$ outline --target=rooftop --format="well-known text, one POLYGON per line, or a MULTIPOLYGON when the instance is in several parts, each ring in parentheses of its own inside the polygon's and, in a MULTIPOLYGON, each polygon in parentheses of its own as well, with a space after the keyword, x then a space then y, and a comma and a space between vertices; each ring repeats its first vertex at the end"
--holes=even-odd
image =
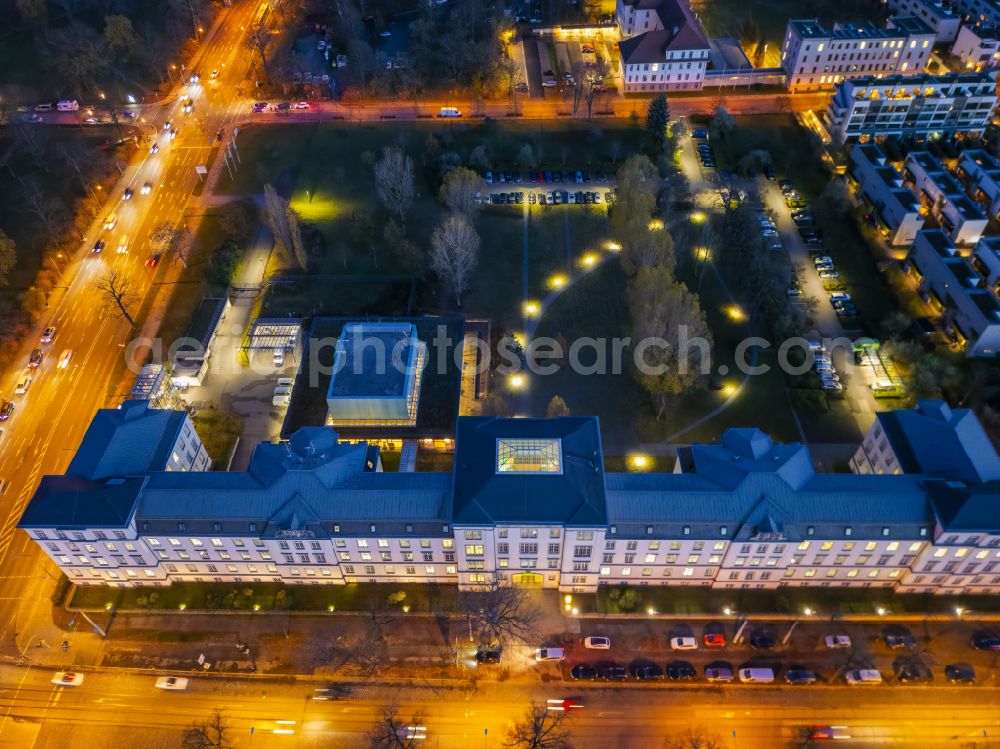
POLYGON ((337 343, 334 369, 328 392, 328 398, 403 398, 407 392, 406 382, 415 374, 412 370, 418 343, 415 326, 410 323, 383 323, 349 323, 344 326, 337 343))

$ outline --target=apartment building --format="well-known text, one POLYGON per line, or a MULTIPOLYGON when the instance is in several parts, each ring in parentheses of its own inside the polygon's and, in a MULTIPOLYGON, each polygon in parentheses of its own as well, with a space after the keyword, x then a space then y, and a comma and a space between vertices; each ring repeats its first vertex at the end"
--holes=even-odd
POLYGON ((985 68, 997 67, 1000 62, 1000 27, 976 24, 962 26, 952 47, 952 53, 961 60, 967 69, 978 70, 985 68))
POLYGON ((176 581, 279 582, 317 585, 374 582, 436 582, 474 588, 497 574, 516 584, 584 592, 603 584, 696 585, 723 589, 792 586, 848 586, 935 589, 920 564, 971 555, 979 566, 949 568, 946 588, 981 593, 1000 593, 1000 538, 991 514, 976 515, 1000 498, 997 456, 975 453, 981 472, 946 478, 927 473, 856 474, 817 474, 805 445, 776 443, 757 429, 729 429, 718 443, 680 448, 674 473, 604 473, 599 426, 596 418, 514 419, 463 416, 457 421, 455 462, 451 473, 383 473, 374 447, 340 442, 331 427, 305 427, 283 443, 258 445, 246 472, 200 473, 113 471, 101 478, 70 474, 44 477, 19 524, 77 584, 125 586, 169 585, 176 581))
POLYGON ((686 90, 698 90, 702 88, 711 50, 705 31, 692 13, 686 0, 616 0, 616 18, 623 40, 618 43, 621 58, 623 87, 626 93, 686 90))
POLYGON ((973 251, 970 261, 983 280, 984 288, 992 290, 994 294, 1000 294, 1000 236, 991 236, 982 238, 973 251))
POLYGON ((980 206, 967 195, 958 179, 948 171, 940 161, 928 151, 913 151, 907 155, 904 165, 903 176, 927 211, 936 219, 951 241, 961 245, 972 245, 979 241, 988 223, 988 218, 980 206))
POLYGON ((878 223, 878 227, 891 246, 908 246, 912 244, 918 231, 923 227, 924 219, 920 212, 919 202, 911 191, 905 187, 902 174, 889 162, 880 148, 872 143, 858 144, 851 149, 850 177, 857 183, 857 192, 870 208, 878 223))
POLYGON ((988 215, 994 218, 1000 218, 1000 161, 984 150, 980 149, 970 149, 962 152, 956 171, 956 175, 963 184, 967 193, 981 205, 988 215))
POLYGON ((855 24, 836 24, 831 32, 817 20, 789 20, 781 54, 781 66, 785 71, 787 88, 792 92, 828 89, 843 81, 853 78, 878 78, 895 75, 918 75, 922 73, 932 50, 935 34, 926 24, 913 17, 893 17, 885 28, 880 28, 871 23, 855 24))
POLYGON ((953 342, 970 356, 981 357, 996 357, 1000 349, 1000 301, 994 288, 988 288, 985 280, 971 260, 962 254, 942 230, 925 230, 919 233, 909 256, 910 273, 915 276, 921 291, 929 302, 938 312, 942 327, 953 342))
POLYGON ((922 140, 954 135, 973 137, 981 133, 989 121, 997 102, 995 71, 972 73, 912 77, 894 76, 886 78, 870 77, 843 81, 837 85, 825 115, 825 124, 832 137, 846 143, 860 142, 893 136, 908 137, 922 140))
POLYGON ((935 43, 949 43, 955 40, 962 25, 962 14, 952 4, 936 0, 888 0, 888 6, 895 14, 914 17, 919 19, 935 32, 935 43))

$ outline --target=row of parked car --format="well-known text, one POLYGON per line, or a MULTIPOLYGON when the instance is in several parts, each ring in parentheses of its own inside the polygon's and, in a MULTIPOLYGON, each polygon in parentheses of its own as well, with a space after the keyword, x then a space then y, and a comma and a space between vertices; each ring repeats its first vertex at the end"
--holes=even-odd
POLYGON ((599 181, 607 181, 607 175, 599 169, 593 177, 588 170, 578 170, 574 172, 554 170, 534 171, 529 171, 526 177, 519 171, 494 171, 490 170, 485 172, 484 178, 488 185, 501 184, 520 184, 524 182, 535 184, 571 183, 580 184, 590 183, 595 178, 599 181))
POLYGON ((813 368, 819 378, 822 389, 828 391, 843 391, 843 385, 833 363, 828 351, 821 343, 815 342, 810 342, 810 346, 813 356, 813 368))
POLYGON ((612 191, 604 192, 603 197, 600 193, 593 191, 578 191, 574 192, 562 191, 537 192, 530 191, 526 194, 523 190, 518 192, 486 194, 477 193, 475 201, 482 204, 505 205, 523 205, 526 199, 529 205, 591 204, 614 203, 615 196, 612 191))

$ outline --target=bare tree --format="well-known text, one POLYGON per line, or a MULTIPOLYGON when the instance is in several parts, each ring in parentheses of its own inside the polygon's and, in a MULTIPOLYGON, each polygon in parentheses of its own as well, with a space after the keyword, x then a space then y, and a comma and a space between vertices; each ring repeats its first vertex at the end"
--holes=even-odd
POLYGON ((49 132, 47 128, 32 125, 21 121, 14 126, 16 147, 30 155, 39 169, 47 173, 50 171, 50 164, 47 159, 49 152, 49 132))
POLYGON ((66 219, 66 210, 62 203, 44 191, 36 179, 31 178, 19 178, 21 188, 21 200, 27 211, 34 215, 45 230, 49 240, 52 241, 56 239, 66 219))
POLYGON ((477 264, 480 245, 480 238, 468 219, 463 215, 454 214, 445 218, 432 235, 431 266, 455 297, 456 305, 461 307, 461 300, 468 287, 471 274, 477 264))
POLYGON ((485 182, 481 176, 472 170, 465 167, 457 167, 449 172, 444 179, 441 190, 441 199, 451 211, 468 216, 474 215, 478 208, 476 200, 477 195, 481 195, 485 190, 485 182))
POLYGON ((92 162, 91 154, 86 149, 79 137, 60 143, 58 147, 60 157, 76 176, 83 190, 93 192, 91 185, 87 178, 92 162))
POLYGON ((153 231, 151 239, 161 247, 161 251, 180 260, 184 268, 188 268, 188 259, 185 250, 191 235, 190 229, 183 225, 174 226, 170 222, 159 224, 153 231))
POLYGON ((220 711, 215 711, 211 717, 205 722, 193 724, 185 730, 182 740, 183 749, 234 749, 236 745, 234 738, 230 736, 231 726, 220 711))
POLYGON ((408 721, 401 719, 398 708, 395 704, 391 703, 383 707, 378 721, 368 735, 369 746, 373 749, 415 749, 427 737, 422 728, 422 716, 418 713, 413 714, 408 721))
POLYGON ((7 236, 7 234, 0 228, 0 286, 6 286, 9 282, 9 273, 17 264, 17 255, 15 242, 7 236))
POLYGON ((115 318, 127 320, 131 327, 135 327, 135 321, 128 309, 137 303, 139 298, 134 289, 132 282, 125 276, 116 271, 110 271, 108 275, 96 282, 95 286, 103 295, 106 312, 115 318))
POLYGON ((533 634, 538 615, 538 611, 527 603, 525 589, 517 586, 505 579, 499 571, 495 571, 486 581, 473 590, 463 594, 463 607, 469 616, 472 627, 482 644, 498 644, 503 645, 529 639, 533 634))
POLYGON ((571 749, 570 736, 567 724, 569 713, 565 711, 549 711, 545 703, 533 702, 522 717, 514 722, 508 729, 504 746, 514 749, 571 749))
POLYGON ((379 198, 387 210, 397 213, 401 222, 404 222, 406 213, 412 204, 414 197, 414 171, 412 159, 398 146, 384 147, 382 157, 374 166, 376 188, 379 198))
POLYGON ((263 17, 252 26, 244 40, 244 46, 249 50, 256 53, 259 57, 265 80, 269 78, 269 69, 267 53, 268 44, 271 38, 270 28, 266 24, 263 17))
POLYGON ((662 749, 722 749, 725 745, 719 735, 708 732, 704 727, 695 727, 687 729, 680 733, 668 736, 664 740, 662 749))

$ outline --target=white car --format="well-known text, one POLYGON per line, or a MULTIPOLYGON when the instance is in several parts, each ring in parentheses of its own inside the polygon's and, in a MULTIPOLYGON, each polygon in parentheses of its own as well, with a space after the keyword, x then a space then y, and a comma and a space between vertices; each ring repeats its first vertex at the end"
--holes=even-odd
POLYGON ((123 254, 127 253, 128 249, 128 236, 124 235, 121 239, 117 248, 116 251, 117 254, 123 254))
POLYGON ((154 685, 157 688, 167 690, 181 691, 186 689, 189 682, 189 678, 170 676, 166 676, 157 678, 154 685))
POLYGON ((855 669, 847 672, 844 677, 846 683, 850 685, 877 685, 882 683, 883 679, 881 673, 876 669, 855 669))
POLYGON ((697 649, 697 642, 696 638, 688 636, 678 636, 670 639, 670 646, 672 650, 692 650, 697 649))
POLYGON ((154 143, 151 147, 151 153, 154 154, 158 153, 159 149, 159 148, 158 144, 154 143))
POLYGON ((152 187, 152 182, 145 182, 140 191, 142 195, 147 195, 151 193, 152 187))
POLYGON ((819 273, 819 277, 822 279, 837 279, 841 276, 837 271, 833 270, 821 270, 819 273))
POLYGON ((584 647, 587 649, 605 650, 610 649, 611 643, 610 638, 603 636, 591 636, 584 639, 584 647))
POLYGON ((535 650, 534 655, 536 662, 549 661, 561 661, 565 659, 565 653, 563 648, 540 648, 535 650))
POLYGON ((844 649, 849 648, 853 645, 850 637, 845 635, 829 635, 824 638, 824 645, 830 649, 844 649))
POLYGON ((845 292, 832 292, 829 297, 831 302, 848 302, 852 301, 851 295, 845 292))
POLYGON ((56 326, 48 326, 42 333, 40 341, 44 344, 51 343, 56 334, 57 330, 56 326))
POLYGON ((399 727, 397 734, 399 738, 410 741, 421 741, 427 739, 427 728, 424 726, 414 725, 399 727))
POLYGON ((310 106, 309 102, 303 101, 295 103, 292 107, 292 109, 301 110, 309 110, 310 106))
POLYGON ((72 357, 72 350, 66 349, 60 356, 57 365, 58 368, 62 369, 66 369, 72 357))
POLYGON ((843 385, 839 382, 830 380, 821 381, 821 386, 822 390, 829 391, 843 391, 843 385))
POLYGON ((814 265, 831 264, 831 266, 834 262, 832 257, 828 256, 818 256, 813 258, 814 265))
POLYGON ((78 686, 82 684, 84 680, 84 675, 79 673, 71 672, 57 672, 52 678, 51 683, 60 686, 78 686))

